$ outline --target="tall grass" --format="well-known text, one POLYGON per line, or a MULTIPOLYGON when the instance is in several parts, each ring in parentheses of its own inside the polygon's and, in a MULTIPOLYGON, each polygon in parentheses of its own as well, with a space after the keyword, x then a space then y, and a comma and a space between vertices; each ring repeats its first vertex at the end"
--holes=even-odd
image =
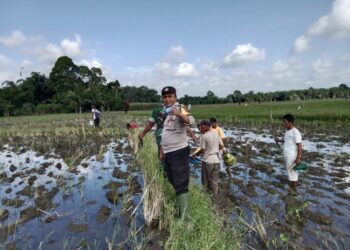
POLYGON ((190 190, 190 197, 188 213, 188 219, 184 220, 176 219, 174 211, 175 197, 175 193, 171 186, 163 177, 163 171, 160 170, 157 154, 157 148, 154 139, 149 135, 145 137, 144 143, 142 148, 138 147, 137 138, 137 132, 132 132, 130 136, 131 144, 134 149, 141 167, 144 178, 144 191, 143 196, 144 214, 147 224, 152 226, 154 223, 158 223, 158 228, 168 231, 169 236, 165 243, 165 249, 179 250, 188 249, 241 249, 243 240, 240 231, 229 222, 230 218, 225 222, 222 215, 217 214, 209 196, 203 193, 200 187, 191 185, 190 190), (224 226, 226 224, 231 226, 224 226))
POLYGON ((167 224, 164 216, 166 208, 165 186, 166 184, 163 177, 163 172, 160 167, 160 165, 157 154, 157 147, 155 141, 153 137, 149 135, 145 137, 144 143, 142 148, 139 146, 137 134, 137 130, 130 133, 129 140, 134 151, 137 157, 138 162, 140 163, 143 175, 144 185, 143 196, 142 196, 145 220, 148 226, 153 226, 158 225, 159 229, 163 229, 167 227, 167 224))
POLYGON ((198 186, 190 186, 190 200, 188 212, 189 212, 189 219, 185 221, 181 220, 172 220, 169 227, 169 237, 166 242, 165 249, 177 250, 188 249, 243 249, 243 236, 237 226, 235 226, 230 222, 230 218, 227 218, 218 212, 216 212, 211 200, 198 186), (225 221, 226 218, 227 225, 224 225, 225 221))

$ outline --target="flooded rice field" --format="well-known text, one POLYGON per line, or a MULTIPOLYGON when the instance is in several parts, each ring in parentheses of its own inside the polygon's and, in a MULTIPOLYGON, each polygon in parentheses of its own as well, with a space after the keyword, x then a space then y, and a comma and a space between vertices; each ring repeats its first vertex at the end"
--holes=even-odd
MULTIPOLYGON (((119 139, 107 143, 100 149, 100 153, 85 156, 75 164, 67 163, 62 155, 54 151, 43 153, 28 147, 15 147, 9 143, 0 148, 0 247, 27 249, 67 249, 82 248, 105 249, 109 247, 116 249, 131 249, 143 242, 145 236, 139 233, 144 225, 141 200, 143 183, 142 176, 127 139, 119 139)), ((275 144, 273 135, 267 130, 252 130, 232 128, 225 131, 227 137, 226 146, 237 158, 237 164, 232 167, 232 179, 226 173, 220 173, 220 192, 217 207, 220 212, 230 215, 232 219, 244 220, 252 227, 257 228, 260 221, 264 226, 265 232, 250 230, 255 239, 259 239, 260 247, 276 248, 281 245, 299 249, 321 249, 334 248, 345 249, 350 243, 350 222, 349 218, 350 206, 350 141, 334 135, 316 134, 303 138, 303 159, 309 166, 308 170, 299 173, 300 186, 295 191, 289 188, 283 159, 282 146, 275 144)), ((191 165, 191 176, 195 183, 200 184, 200 165, 191 165)), ((258 248, 257 242, 253 243, 248 236, 247 243, 258 248)))
MULTIPOLYGON (((262 242, 269 242, 268 248, 272 248, 282 245, 298 249, 346 249, 350 244, 350 158, 350 142, 343 143, 344 139, 336 136, 326 136, 322 134, 316 134, 311 138, 303 138, 303 159, 309 166, 308 170, 299 172, 300 185, 295 191, 288 186, 287 174, 284 165, 282 146, 275 143, 274 136, 266 130, 255 131, 242 129, 229 129, 224 132, 228 138, 225 146, 237 157, 237 164, 231 168, 233 178, 229 178, 227 174, 221 172, 220 181, 221 191, 219 205, 229 213, 231 207, 232 215, 237 217, 237 211, 249 223, 258 227, 260 220, 263 224, 266 232, 255 232, 262 242)), ((199 178, 199 166, 194 166, 193 176, 199 178)))
POLYGON ((22 148, 17 150, 6 144, 0 152, 0 219, 2 227, 0 233, 0 246, 13 247, 20 249, 70 249, 90 247, 96 249, 105 249, 109 246, 118 247, 122 249, 133 249, 133 241, 137 242, 137 234, 131 235, 133 231, 141 227, 144 223, 141 209, 134 210, 140 199, 142 191, 142 181, 141 176, 136 167, 131 150, 125 139, 108 144, 103 154, 83 159, 80 164, 74 167, 69 167, 60 156, 53 153, 42 155, 36 152, 22 148), (132 223, 129 216, 133 211, 134 219, 132 223))

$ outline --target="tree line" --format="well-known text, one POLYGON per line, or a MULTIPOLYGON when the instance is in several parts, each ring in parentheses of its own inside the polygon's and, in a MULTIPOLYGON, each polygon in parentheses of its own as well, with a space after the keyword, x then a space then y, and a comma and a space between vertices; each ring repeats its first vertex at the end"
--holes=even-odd
POLYGON ((75 112, 80 113, 91 109, 92 104, 105 110, 122 110, 124 102, 157 102, 161 99, 156 90, 148 88, 144 86, 139 87, 127 86, 122 87, 118 80, 108 82, 104 76, 101 69, 96 67, 78 66, 68 56, 62 56, 57 59, 48 77, 46 75, 36 72, 32 72, 30 76, 15 82, 11 81, 4 81, 0 90, 0 115, 4 116, 17 115, 26 115, 35 113, 39 114, 48 113, 75 112))
MULTIPOLYGON (((52 113, 69 112, 73 112, 80 113, 91 109, 92 104, 107 111, 112 110, 122 110, 124 102, 136 103, 159 103, 160 97, 156 90, 148 88, 145 86, 138 87, 132 86, 121 86, 118 80, 114 81, 107 81, 100 68, 94 67, 80 66, 75 64, 70 57, 62 56, 57 59, 48 77, 38 72, 32 72, 30 76, 24 79, 20 79, 16 82, 10 81, 3 82, 0 89, 0 115, 2 116, 52 113)), ((327 88, 312 88, 301 90, 278 91, 266 93, 250 91, 244 94, 237 90, 223 98, 216 96, 212 90, 208 91, 206 96, 190 96, 186 95, 179 99, 180 103, 187 104, 254 103, 279 101, 321 99, 338 98, 350 98, 350 88, 345 84, 341 84, 337 87, 327 88)), ((137 105, 138 108, 142 108, 142 105, 137 105)))
POLYGON ((235 103, 241 104, 244 103, 255 103, 266 102, 287 101, 300 100, 323 99, 350 98, 350 88, 345 84, 341 84, 337 87, 327 88, 314 88, 310 87, 309 89, 299 90, 279 91, 263 93, 264 92, 256 92, 250 91, 244 94, 237 90, 223 98, 217 97, 213 91, 208 91, 206 96, 201 97, 199 96, 191 96, 185 95, 184 97, 180 98, 180 102, 186 104, 212 104, 235 103))

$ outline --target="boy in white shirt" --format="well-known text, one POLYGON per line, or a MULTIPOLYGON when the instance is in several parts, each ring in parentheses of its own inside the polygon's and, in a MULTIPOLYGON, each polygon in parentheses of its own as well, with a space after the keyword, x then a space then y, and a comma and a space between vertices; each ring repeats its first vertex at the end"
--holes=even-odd
MULTIPOLYGON (((302 147, 302 138, 301 134, 298 129, 294 128, 294 117, 290 114, 286 114, 283 118, 283 125, 287 130, 284 136, 284 144, 283 149, 285 164, 287 171, 288 175, 288 179, 292 188, 296 188, 298 184, 298 173, 293 168, 297 165, 301 163, 302 147)), ((277 143, 282 140, 275 139, 277 143)))

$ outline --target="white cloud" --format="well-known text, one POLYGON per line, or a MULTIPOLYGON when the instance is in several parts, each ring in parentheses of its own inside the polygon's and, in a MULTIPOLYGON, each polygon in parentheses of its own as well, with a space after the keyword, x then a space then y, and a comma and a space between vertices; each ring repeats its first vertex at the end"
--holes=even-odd
POLYGON ((0 37, 0 43, 6 46, 7 47, 16 47, 21 45, 25 43, 28 39, 20 30, 14 30, 9 36, 5 37, 0 37))
POLYGON ((0 55, 0 67, 5 67, 11 64, 12 60, 11 62, 11 59, 10 59, 5 56, 1 54, 0 55))
POLYGON ((239 66, 245 64, 252 63, 256 62, 265 58, 265 53, 264 49, 259 49, 254 47, 249 43, 247 44, 243 44, 237 45, 235 49, 224 57, 224 64, 227 65, 235 67, 235 66, 239 66))
POLYGON ((185 50, 182 46, 178 45, 176 46, 172 46, 169 50, 165 58, 165 61, 175 63, 183 61, 186 57, 186 53, 187 54, 185 50))
POLYGON ((83 54, 80 47, 82 42, 80 37, 77 33, 75 36, 75 40, 70 40, 67 38, 62 40, 61 43, 61 47, 63 51, 67 56, 72 57, 77 57, 82 55, 83 54))
POLYGON ((13 30, 9 36, 0 37, 0 44, 10 48, 13 48, 26 45, 29 44, 34 44, 41 41, 43 38, 40 36, 26 36, 22 31, 18 30, 13 30))
POLYGON ((37 58, 40 63, 51 64, 56 61, 58 57, 66 55, 70 57, 74 60, 81 60, 87 58, 82 58, 85 54, 81 47, 82 41, 81 37, 79 35, 75 35, 75 39, 70 40, 69 38, 64 38, 59 44, 51 43, 41 44, 34 47, 28 47, 23 50, 25 55, 30 56, 37 58))
POLYGON ((341 60, 346 62, 350 62, 350 53, 346 54, 341 57, 341 60))
POLYGON ((80 61, 76 64, 80 65, 84 65, 90 68, 94 67, 98 68, 102 68, 103 66, 101 62, 97 59, 93 59, 89 60, 88 59, 84 59, 80 61))
POLYGON ((284 60, 278 60, 273 64, 272 68, 272 72, 277 72, 275 73, 282 72, 288 70, 289 70, 290 66, 288 62, 284 60))
POLYGON ((185 62, 183 62, 177 66, 175 70, 175 74, 173 74, 177 77, 194 77, 198 75, 198 73, 194 64, 189 63, 185 62))
POLYGON ((350 71, 347 64, 339 64, 338 61, 333 62, 325 58, 320 59, 310 64, 306 64, 295 58, 279 59, 269 67, 268 66, 261 70, 254 70, 247 68, 237 68, 229 71, 223 68, 217 68, 214 62, 206 61, 198 61, 194 64, 186 61, 187 66, 182 66, 183 73, 187 76, 193 67, 197 72, 191 78, 187 77, 179 77, 174 73, 179 70, 181 64, 174 68, 173 66, 167 63, 158 63, 153 66, 153 70, 148 71, 134 70, 131 72, 120 72, 118 79, 123 85, 127 84, 136 86, 145 85, 159 91, 164 85, 172 85, 176 87, 180 97, 186 94, 192 96, 205 96, 208 90, 212 90, 218 96, 224 97, 231 93, 237 89, 245 93, 252 90, 255 92, 260 91, 264 92, 280 90, 303 89, 311 87, 318 88, 323 87, 328 88, 332 86, 336 86, 350 79, 350 71))
POLYGON ((166 62, 159 62, 155 63, 154 67, 154 71, 157 73, 162 74, 171 74, 169 73, 173 71, 171 64, 170 66, 170 63, 166 62))
POLYGON ((330 72, 328 71, 332 70, 334 63, 331 61, 327 59, 319 59, 314 63, 312 65, 313 70, 317 72, 317 73, 330 72))
POLYGON ((339 38, 342 37, 350 37, 350 0, 335 0, 333 3, 331 12, 327 15, 323 16, 315 23, 311 26, 308 32, 312 35, 320 35, 339 38))
POLYGON ((82 47, 82 39, 79 34, 76 34, 73 39, 67 38, 62 39, 59 43, 45 43, 43 38, 39 36, 24 36, 22 32, 13 31, 11 36, 3 38, 1 41, 9 45, 17 45, 15 46, 23 45, 23 48, 19 52, 28 59, 16 62, 12 62, 4 56, 0 54, 0 82, 7 80, 11 80, 15 81, 20 77, 19 72, 22 72, 22 78, 29 76, 33 72, 40 72, 47 75, 51 70, 55 61, 61 56, 67 55, 78 65, 85 65, 89 67, 97 67, 102 69, 105 77, 109 80, 116 79, 112 68, 102 64, 100 60, 93 57, 91 53, 84 51, 82 47), (22 40, 18 38, 22 36, 22 40), (7 64, 11 62, 10 66, 7 64))
POLYGON ((36 53, 37 53, 39 61, 46 63, 50 63, 54 62, 57 58, 63 55, 63 53, 61 49, 57 45, 50 43, 49 43, 43 48, 39 48, 36 53))
POLYGON ((1 54, 0 55, 0 86, 4 81, 9 80, 12 78, 12 70, 10 69, 13 69, 13 61, 5 56, 1 54))
POLYGON ((22 66, 20 67, 28 67, 33 65, 34 64, 30 61, 26 59, 22 61, 20 65, 22 66))
POLYGON ((309 44, 310 38, 304 35, 303 35, 299 37, 295 40, 293 51, 298 54, 303 53, 309 50, 309 44))

